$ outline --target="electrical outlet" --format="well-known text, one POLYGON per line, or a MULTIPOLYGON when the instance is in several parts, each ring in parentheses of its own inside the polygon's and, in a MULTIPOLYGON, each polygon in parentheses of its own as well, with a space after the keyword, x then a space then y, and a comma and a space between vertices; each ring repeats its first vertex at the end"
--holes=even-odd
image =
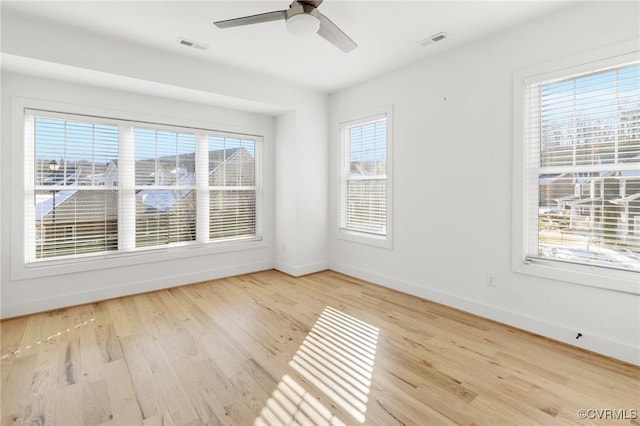
POLYGON ((485 281, 487 286, 492 287, 497 287, 497 278, 495 274, 491 273, 486 273, 486 277, 485 281))

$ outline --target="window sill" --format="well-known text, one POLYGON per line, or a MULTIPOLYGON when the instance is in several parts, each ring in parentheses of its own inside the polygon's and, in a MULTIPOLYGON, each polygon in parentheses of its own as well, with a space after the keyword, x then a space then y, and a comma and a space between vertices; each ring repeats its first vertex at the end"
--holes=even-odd
POLYGON ((337 234, 337 238, 342 240, 365 245, 388 249, 392 249, 392 241, 389 235, 384 236, 348 230, 340 229, 337 234))
POLYGON ((565 264, 561 262, 547 261, 538 259, 528 262, 523 262, 513 266, 514 272, 586 286, 635 295, 640 295, 640 283, 639 274, 634 272, 628 271, 613 270, 605 268, 581 265, 565 264))
POLYGON ((28 264, 24 264, 23 260, 14 255, 12 262, 11 277, 13 281, 46 277, 58 275, 121 267, 140 265, 157 262, 163 262, 190 257, 207 256, 263 248, 269 245, 262 237, 249 238, 220 242, 159 248, 152 250, 136 251, 103 255, 90 256, 80 259, 64 259, 35 262, 28 264))

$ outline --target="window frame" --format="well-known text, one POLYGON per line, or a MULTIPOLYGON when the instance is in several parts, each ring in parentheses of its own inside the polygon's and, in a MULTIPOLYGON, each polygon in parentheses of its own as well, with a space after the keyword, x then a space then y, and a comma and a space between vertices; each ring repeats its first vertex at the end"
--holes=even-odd
POLYGON ((527 213, 533 208, 538 208, 527 195, 529 190, 527 186, 528 176, 526 145, 526 92, 529 85, 552 79, 566 77, 582 73, 595 72, 605 68, 637 61, 640 55, 636 41, 628 41, 548 62, 513 72, 513 182, 512 195, 513 199, 512 214, 512 271, 519 273, 576 284, 636 295, 640 295, 640 281, 638 273, 601 267, 551 260, 527 258, 527 236, 532 225, 527 213))
POLYGON ((12 151, 11 155, 13 183, 11 187, 11 221, 11 280, 21 280, 125 266, 166 261, 177 259, 248 250, 266 247, 270 244, 266 237, 270 231, 266 228, 265 215, 268 203, 265 171, 270 169, 267 163, 268 154, 267 133, 264 129, 245 128, 173 117, 168 117, 136 112, 115 110, 85 105, 75 105, 52 101, 11 97, 11 129, 12 151), (133 124, 147 124, 157 128, 204 131, 230 137, 251 137, 261 145, 259 154, 261 158, 256 163, 256 176, 261 175, 256 198, 256 237, 221 241, 195 242, 183 245, 154 247, 149 249, 111 253, 102 253, 78 258, 56 259, 27 263, 25 257, 27 231, 25 198, 32 172, 26 163, 28 150, 25 144, 26 116, 30 110, 37 110, 60 114, 99 120, 129 122, 133 124))
POLYGON ((337 122, 337 166, 338 180, 336 210, 336 237, 341 240, 388 249, 393 249, 393 127, 393 106, 390 104, 360 112, 342 116, 337 122), (344 173, 345 167, 345 129, 380 119, 386 117, 386 235, 381 235, 343 228, 342 223, 343 210, 346 202, 345 185, 348 180, 344 173))

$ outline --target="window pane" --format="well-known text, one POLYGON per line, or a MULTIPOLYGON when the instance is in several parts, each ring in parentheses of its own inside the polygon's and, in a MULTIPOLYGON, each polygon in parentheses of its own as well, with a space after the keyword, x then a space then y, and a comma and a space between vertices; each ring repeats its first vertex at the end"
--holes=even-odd
POLYGON ((255 141, 249 140, 231 138, 213 137, 208 137, 209 153, 209 186, 253 186, 256 184, 255 179, 255 141))
POLYGON ((136 185, 194 185, 195 167, 195 135, 182 133, 136 128, 135 133, 135 167, 136 185))
MULTIPOLYGON (((118 160, 118 126, 83 121, 55 118, 33 117, 33 151, 35 192, 32 206, 34 214, 35 238, 26 246, 31 248, 26 254, 27 261, 50 258, 114 251, 118 250, 118 193, 112 180, 106 181, 110 171, 118 160), (110 190, 98 189, 105 186, 114 187, 110 190)), ((117 187, 117 174, 114 181, 117 187)))
POLYGON ((105 173, 112 162, 117 161, 118 153, 118 126, 50 118, 36 117, 34 133, 35 149, 35 185, 60 185, 64 186, 91 185, 102 185, 109 184, 105 179, 105 173))
POLYGON ((196 139, 194 134, 173 132, 151 129, 135 128, 134 133, 135 140, 136 220, 136 247, 160 246, 196 240, 196 208, 195 173, 196 139), (179 189, 168 189, 167 186, 179 187, 179 189))
POLYGON ((366 180, 348 180, 347 185, 346 228, 352 230, 370 233, 382 234, 386 234, 386 179, 368 179, 366 180))
POLYGON ((640 178, 636 177, 626 179, 613 173, 608 176, 601 177, 597 174, 569 174, 540 177, 539 255, 581 263, 596 263, 640 271, 640 202, 640 178))
POLYGON ((210 191, 209 210, 209 237, 213 240, 217 239, 251 237, 256 235, 256 187, 255 141, 239 138, 212 137, 208 137, 209 153, 209 185, 212 189, 217 188, 225 188, 210 191))
POLYGON ((350 175, 369 176, 382 176, 386 175, 386 119, 359 126, 349 128, 349 149, 350 175))
POLYGON ((35 259, 114 251, 118 249, 118 207, 117 190, 91 190, 75 189, 73 190, 36 190, 35 197, 36 240, 35 249, 35 259))
POLYGON ((195 241, 196 235, 196 203, 195 190, 144 189, 136 193, 136 247, 145 247, 163 245, 182 242, 195 241))
POLYGON ((241 237, 256 236, 256 195, 255 190, 221 190, 221 191, 210 191, 210 238, 215 239, 241 237))
POLYGON ((346 162, 345 180, 343 181, 344 201, 342 208, 342 227, 349 230, 382 235, 386 235, 387 207, 387 122, 385 118, 380 120, 349 127, 345 130, 347 140, 343 141, 346 148, 344 161, 346 162))
POLYGON ((640 80, 640 67, 632 66, 621 69, 607 71, 581 77, 542 85, 540 89, 541 145, 541 166, 613 164, 623 162, 637 162, 640 155, 640 117, 638 110, 640 95, 638 88, 640 80))

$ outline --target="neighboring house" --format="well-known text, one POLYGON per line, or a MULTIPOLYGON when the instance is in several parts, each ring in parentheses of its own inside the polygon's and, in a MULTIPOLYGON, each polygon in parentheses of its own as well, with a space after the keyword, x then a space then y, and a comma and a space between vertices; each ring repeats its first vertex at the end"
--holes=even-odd
POLYGON ((118 160, 113 160, 109 162, 109 163, 102 177, 97 179, 97 182, 103 182, 101 183, 96 183, 96 185, 117 186, 118 182, 118 160))
POLYGON ((612 178, 617 184, 617 194, 613 193, 611 197, 607 197, 609 205, 609 210, 615 211, 615 233, 623 242, 633 250, 640 250, 640 170, 616 172, 612 178))
MULTIPOLYGON (((66 172, 51 173, 45 179, 45 183, 69 186, 69 190, 53 191, 38 191, 36 198, 36 249, 38 259, 54 255, 77 254, 108 250, 117 250, 118 214, 118 196, 117 191, 118 161, 114 160, 102 166, 103 172, 97 175, 82 174, 79 169, 65 168, 66 172), (79 186, 90 179, 97 186, 105 185, 105 190, 83 189, 79 186)), ((195 169, 194 153, 136 161, 136 247, 162 245, 195 239, 196 208, 195 169), (166 189, 174 185, 177 189, 166 189)), ((255 159, 244 147, 223 150, 210 151, 209 161, 210 209, 210 238, 221 238, 255 234, 255 159)), ((85 166, 82 170, 97 170, 85 166)))
POLYGON ((350 166, 350 174, 353 176, 385 176, 387 172, 386 162, 379 161, 373 160, 366 160, 362 161, 351 161, 350 166))
POLYGON ((78 184, 80 180, 80 176, 84 174, 84 170, 82 166, 78 165, 64 165, 54 172, 49 170, 48 162, 41 162, 45 166, 39 165, 36 175, 37 184, 42 185, 71 185, 78 184))
POLYGON ((621 245, 633 250, 640 250, 640 170, 610 172, 593 176, 576 175, 569 173, 558 175, 548 175, 540 178, 540 207, 543 223, 568 230, 585 232, 594 229, 602 230, 609 243, 621 245))
POLYGON ((36 243, 37 257, 47 257, 47 253, 58 256, 89 253, 106 250, 117 250, 117 192, 113 190, 87 190, 79 189, 58 191, 55 198, 55 209, 53 209, 53 198, 49 197, 47 201, 36 206, 36 243))
POLYGON ((584 180, 581 181, 570 173, 543 175, 539 177, 538 181, 539 185, 539 205, 549 210, 556 206, 559 211, 564 209, 563 201, 574 198, 579 198, 578 190, 579 186, 584 180))
POLYGON ((255 235, 256 229, 256 190, 250 188, 255 187, 255 157, 244 148, 235 148, 226 150, 215 151, 215 156, 210 153, 209 178, 209 186, 214 189, 210 191, 209 207, 210 213, 209 236, 213 239, 234 237, 244 235, 255 235))

